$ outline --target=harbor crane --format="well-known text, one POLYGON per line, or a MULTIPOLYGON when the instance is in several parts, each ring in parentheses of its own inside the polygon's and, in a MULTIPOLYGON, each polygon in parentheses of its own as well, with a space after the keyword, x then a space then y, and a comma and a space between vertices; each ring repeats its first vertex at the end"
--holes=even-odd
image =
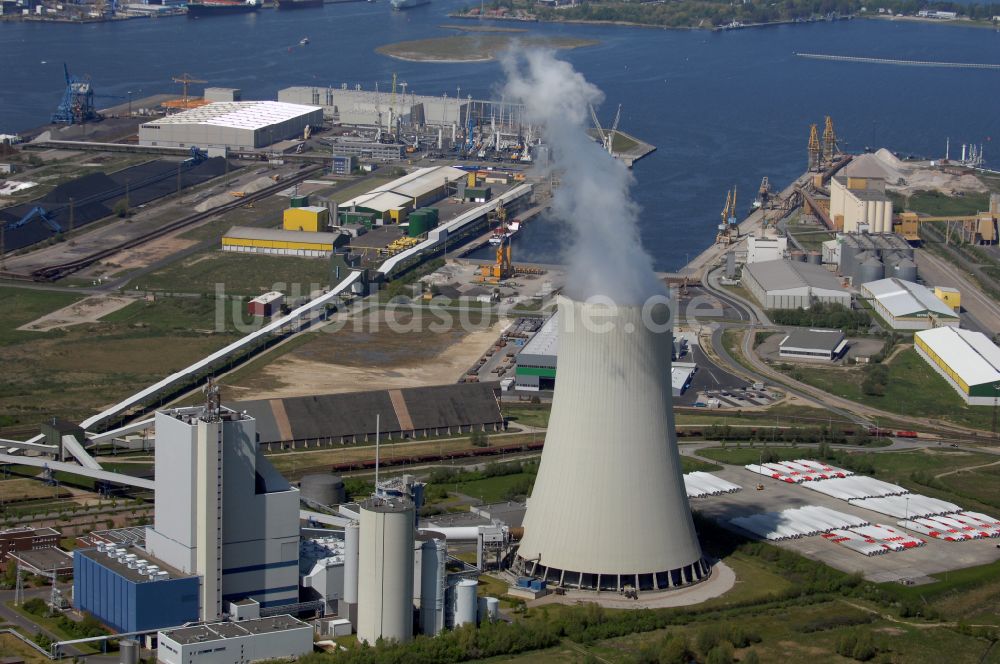
POLYGON ((95 95, 89 77, 82 77, 69 74, 67 63, 64 63, 64 75, 66 85, 62 99, 56 111, 51 117, 51 123, 73 125, 102 119, 95 106, 95 95))
POLYGON ((816 124, 810 125, 810 134, 808 144, 808 170, 813 172, 821 170, 822 148, 819 138, 818 128, 816 124))
POLYGON ((718 231, 715 243, 728 244, 734 239, 734 234, 738 237, 738 227, 736 214, 737 198, 737 193, 735 185, 732 189, 727 191, 727 196, 725 206, 721 213, 721 222, 718 227, 718 231))
POLYGON ((832 165, 836 157, 840 152, 837 142, 837 138, 834 129, 831 116, 825 116, 825 127, 823 133, 823 150, 822 161, 828 165, 832 165))
POLYGON ((605 131, 598 118, 594 106, 588 103, 588 106, 592 121, 597 132, 599 141, 606 151, 613 156, 614 154, 614 138, 617 133, 621 115, 622 105, 619 103, 614 120, 609 130, 605 131))

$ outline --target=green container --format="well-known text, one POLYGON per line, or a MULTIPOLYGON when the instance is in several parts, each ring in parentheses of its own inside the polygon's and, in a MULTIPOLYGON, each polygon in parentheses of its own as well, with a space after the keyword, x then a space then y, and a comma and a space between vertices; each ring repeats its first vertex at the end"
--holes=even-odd
POLYGON ((408 233, 409 237, 419 237, 428 231, 431 226, 427 215, 417 215, 419 216, 409 215, 409 222, 408 233))
POLYGON ((290 207, 294 208, 307 207, 309 206, 309 199, 308 195, 297 195, 291 197, 290 207))

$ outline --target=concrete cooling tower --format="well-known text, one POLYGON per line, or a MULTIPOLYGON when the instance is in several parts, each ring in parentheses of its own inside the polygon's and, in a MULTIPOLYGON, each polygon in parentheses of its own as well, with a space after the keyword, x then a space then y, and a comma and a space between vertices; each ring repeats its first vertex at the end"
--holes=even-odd
POLYGON ((583 303, 560 297, 558 303, 559 329, 558 372, 551 414, 537 480, 527 506, 517 565, 526 573, 569 588, 617 590, 629 584, 641 590, 665 589, 697 582, 710 572, 701 554, 684 487, 675 434, 670 371, 672 332, 665 303, 647 313, 663 330, 644 324, 641 307, 583 303))

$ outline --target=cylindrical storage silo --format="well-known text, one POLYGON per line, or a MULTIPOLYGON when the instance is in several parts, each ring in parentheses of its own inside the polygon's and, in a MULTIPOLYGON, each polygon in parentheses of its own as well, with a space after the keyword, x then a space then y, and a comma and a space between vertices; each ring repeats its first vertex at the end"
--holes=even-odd
POLYGON ((885 277, 884 265, 876 257, 870 257, 858 266, 854 279, 855 286, 862 284, 880 280, 885 277))
POLYGON ((437 635, 445 626, 445 610, 447 583, 446 563, 447 557, 447 541, 443 537, 426 540, 421 544, 420 603, 419 621, 421 633, 428 636, 437 635))
POLYGON ((120 664, 138 664, 140 657, 140 650, 139 641, 132 639, 123 639, 119 641, 119 649, 120 653, 119 660, 120 664))
POLYGON ((301 498, 307 502, 326 506, 340 504, 346 501, 345 485, 341 477, 330 474, 310 474, 302 477, 300 484, 301 498))
POLYGON ((822 264, 822 256, 821 252, 817 251, 809 251, 805 260, 809 263, 818 265, 822 264))
POLYGON ((477 596, 478 581, 471 579, 461 579, 454 588, 454 622, 453 626, 457 627, 464 624, 477 624, 478 603, 477 596))
POLYGON ((894 276, 899 279, 912 282, 916 282, 917 278, 917 266, 910 258, 905 258, 898 262, 895 266, 894 276))
POLYGON ((345 540, 344 585, 343 598, 346 603, 357 604, 358 600, 358 578, 360 535, 360 528, 358 522, 352 521, 345 528, 345 540))
POLYGON ((789 254, 790 260, 797 262, 805 262, 805 252, 798 250, 792 250, 789 254))
POLYGON ((374 645, 379 638, 403 643, 412 640, 414 555, 414 511, 412 503, 408 498, 383 499, 374 497, 360 504, 360 540, 358 574, 358 615, 357 636, 359 641, 374 645))

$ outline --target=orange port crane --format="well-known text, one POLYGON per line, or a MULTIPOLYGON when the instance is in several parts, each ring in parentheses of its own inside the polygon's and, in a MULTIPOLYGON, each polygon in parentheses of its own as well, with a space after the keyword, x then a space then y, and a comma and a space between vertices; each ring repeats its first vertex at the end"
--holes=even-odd
POLYGON ((176 83, 181 83, 183 87, 182 100, 185 108, 189 105, 188 85, 191 83, 206 83, 208 81, 194 78, 189 73, 184 73, 177 77, 173 77, 172 81, 176 83))

